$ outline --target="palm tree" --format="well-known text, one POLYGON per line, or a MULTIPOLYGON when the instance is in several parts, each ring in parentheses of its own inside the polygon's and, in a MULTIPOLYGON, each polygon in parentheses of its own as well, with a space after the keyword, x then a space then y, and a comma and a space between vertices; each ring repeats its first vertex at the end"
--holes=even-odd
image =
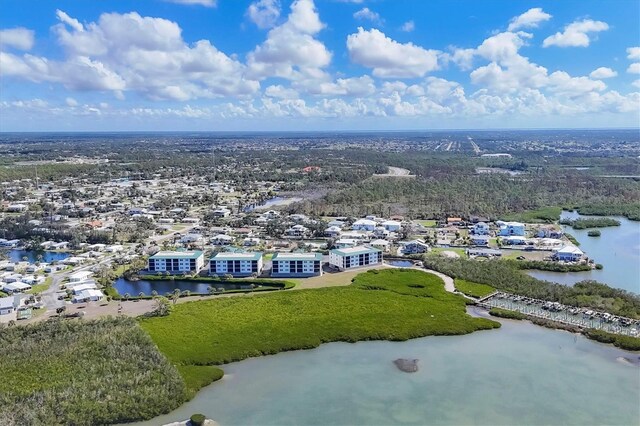
POLYGON ((156 290, 152 290, 151 295, 152 297, 156 297, 158 296, 158 292, 156 290))
POLYGON ((125 301, 129 299, 131 297, 129 293, 125 293, 123 296, 123 297, 125 301))
POLYGON ((144 292, 140 291, 142 292, 139 292, 138 297, 142 298, 143 297, 145 296, 144 292))

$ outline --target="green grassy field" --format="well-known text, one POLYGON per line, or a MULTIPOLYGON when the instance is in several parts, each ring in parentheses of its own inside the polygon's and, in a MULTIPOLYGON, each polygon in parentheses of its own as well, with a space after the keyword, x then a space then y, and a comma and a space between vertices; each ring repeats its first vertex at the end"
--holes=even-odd
POLYGON ((49 321, 25 326, 0 329, 0 359, 2 363, 0 386, 0 423, 49 425, 70 424, 112 424, 152 418, 178 407, 189 395, 180 374, 157 349, 147 334, 130 318, 110 318, 96 321, 49 321))
MULTIPOLYGON (((258 295, 248 298, 233 298, 192 302, 176 305, 169 316, 140 319, 141 324, 164 354, 182 370, 185 366, 217 365, 251 357, 291 350, 313 348, 323 343, 337 341, 353 342, 363 340, 403 340, 431 335, 457 335, 470 333, 477 330, 499 327, 498 323, 486 319, 469 317, 465 311, 465 300, 460 296, 447 293, 440 278, 420 271, 404 269, 372 270, 358 275, 350 286, 273 293, 265 296, 258 295)), ((191 386, 198 385, 192 381, 191 386)))
POLYGON ((460 279, 455 279, 454 281, 456 289, 461 292, 469 296, 477 298, 481 298, 490 294, 496 290, 494 288, 488 285, 473 282, 460 279))

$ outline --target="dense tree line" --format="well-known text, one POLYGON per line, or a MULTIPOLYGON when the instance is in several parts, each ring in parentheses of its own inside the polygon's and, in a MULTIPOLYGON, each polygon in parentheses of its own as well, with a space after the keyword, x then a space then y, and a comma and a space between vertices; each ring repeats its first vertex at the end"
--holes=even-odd
POLYGON ((186 387, 178 372, 157 349, 147 334, 131 318, 109 318, 101 320, 73 322, 60 320, 48 321, 26 326, 0 329, 0 359, 2 363, 2 379, 0 383, 0 425, 89 425, 122 423, 151 418, 177 408, 185 399, 186 387))

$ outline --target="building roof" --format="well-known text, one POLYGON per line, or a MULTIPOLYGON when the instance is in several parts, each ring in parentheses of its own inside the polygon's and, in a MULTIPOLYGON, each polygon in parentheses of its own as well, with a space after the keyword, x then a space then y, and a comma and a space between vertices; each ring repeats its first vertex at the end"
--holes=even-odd
POLYGON ((259 260, 262 256, 262 252, 238 253, 226 252, 217 253, 211 257, 210 261, 234 260, 259 260))
POLYGON ((281 260, 288 261, 307 261, 311 260, 318 261, 322 261, 322 254, 313 252, 311 253, 275 253, 271 261, 281 260))
POLYGON ((174 259, 196 259, 203 255, 203 251, 160 251, 149 258, 151 259, 167 258, 174 259))
POLYGON ((10 296, 11 297, 4 297, 0 298, 0 309, 4 309, 13 308, 15 307, 15 298, 10 296))
POLYGON ((582 255, 585 253, 577 247, 573 246, 566 246, 556 251, 557 253, 568 254, 582 255))
POLYGON ((369 253, 373 253, 375 252, 380 254, 381 250, 375 248, 362 246, 355 247, 342 249, 335 249, 330 251, 341 256, 349 256, 362 254, 369 253))

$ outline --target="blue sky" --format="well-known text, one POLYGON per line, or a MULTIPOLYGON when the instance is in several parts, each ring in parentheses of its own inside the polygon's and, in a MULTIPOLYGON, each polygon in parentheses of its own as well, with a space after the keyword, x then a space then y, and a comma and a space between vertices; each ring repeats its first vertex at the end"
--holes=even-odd
POLYGON ((3 0, 0 15, 0 131, 95 130, 387 130, 455 128, 638 127, 640 104, 640 2, 633 0, 598 1, 350 0, 218 0, 40 1, 27 8, 23 0, 3 0))

